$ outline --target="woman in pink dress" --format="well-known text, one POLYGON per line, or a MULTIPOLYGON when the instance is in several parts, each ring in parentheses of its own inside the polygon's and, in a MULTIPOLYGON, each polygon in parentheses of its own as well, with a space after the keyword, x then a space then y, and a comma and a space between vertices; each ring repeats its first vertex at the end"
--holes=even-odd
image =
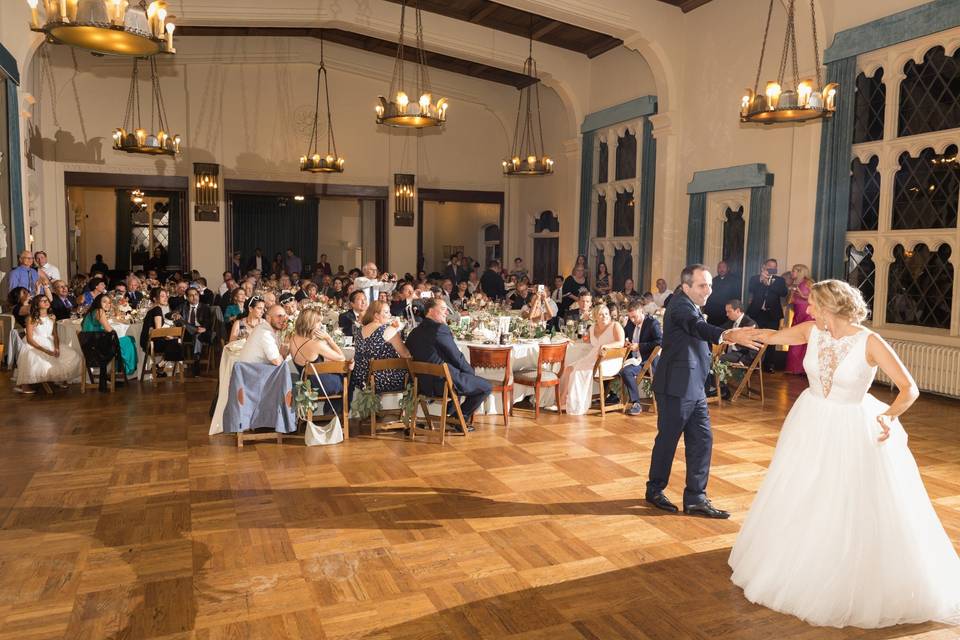
MULTIPOLYGON (((809 276, 809 268, 803 264, 795 264, 791 270, 792 282, 789 301, 793 308, 792 326, 807 322, 812 319, 808 311, 808 300, 813 282, 809 276)), ((806 352, 807 344, 791 346, 788 352, 785 369, 787 373, 801 375, 805 374, 803 363, 806 352)))

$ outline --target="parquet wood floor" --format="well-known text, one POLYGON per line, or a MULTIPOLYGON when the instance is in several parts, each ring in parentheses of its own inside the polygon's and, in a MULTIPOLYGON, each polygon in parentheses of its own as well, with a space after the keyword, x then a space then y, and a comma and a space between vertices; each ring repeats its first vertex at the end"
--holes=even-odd
MULTIPOLYGON (((755 400, 713 409, 715 444, 710 496, 734 514, 730 521, 710 521, 652 511, 641 502, 656 418, 542 416, 539 425, 520 410, 505 430, 498 417, 480 418, 476 433, 439 445, 359 438, 329 449, 263 442, 237 450, 232 438, 206 436, 212 380, 188 380, 186 385, 132 386, 112 395, 71 391, 26 398, 12 395, 7 373, 0 377, 0 640, 138 638, 174 640, 399 638, 449 640, 489 638, 540 640, 695 639, 958 638, 960 629, 930 624, 871 631, 815 628, 747 602, 729 580, 727 554, 772 456, 782 418, 805 382, 780 375, 772 378, 766 411, 755 400)), ((955 544, 960 545, 960 402, 924 396, 905 419, 912 447, 935 507, 955 544)), ((679 502, 684 468, 680 452, 668 496, 679 502)))

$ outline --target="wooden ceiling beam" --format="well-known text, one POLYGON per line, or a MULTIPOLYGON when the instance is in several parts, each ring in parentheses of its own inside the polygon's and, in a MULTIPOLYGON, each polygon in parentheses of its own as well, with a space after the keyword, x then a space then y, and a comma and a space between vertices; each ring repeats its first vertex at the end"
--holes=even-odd
POLYGON ((536 41, 540 40, 544 36, 563 24, 558 21, 554 20, 550 20, 532 32, 532 39, 536 41))
POLYGON ((481 23, 499 8, 498 4, 491 2, 489 2, 469 16, 468 21, 474 23, 481 23))

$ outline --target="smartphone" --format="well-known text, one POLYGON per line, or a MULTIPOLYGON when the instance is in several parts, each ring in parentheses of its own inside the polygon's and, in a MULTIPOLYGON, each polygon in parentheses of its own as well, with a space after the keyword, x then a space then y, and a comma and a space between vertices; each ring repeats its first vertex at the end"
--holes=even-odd
POLYGON ((537 287, 537 293, 543 293, 545 289, 544 285, 543 284, 539 284, 537 287))
POLYGON ((420 298, 422 299, 433 298, 433 293, 430 291, 424 291, 420 293, 420 298))

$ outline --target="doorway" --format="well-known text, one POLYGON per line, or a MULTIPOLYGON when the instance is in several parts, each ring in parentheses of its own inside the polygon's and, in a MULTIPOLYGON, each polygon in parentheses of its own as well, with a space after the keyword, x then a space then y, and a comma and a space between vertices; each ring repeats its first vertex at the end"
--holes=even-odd
POLYGON ((504 199, 503 192, 466 191, 431 189, 420 189, 419 194, 418 237, 418 253, 420 268, 428 273, 444 271, 450 256, 459 251, 481 265, 482 271, 491 259, 503 260, 504 199))

